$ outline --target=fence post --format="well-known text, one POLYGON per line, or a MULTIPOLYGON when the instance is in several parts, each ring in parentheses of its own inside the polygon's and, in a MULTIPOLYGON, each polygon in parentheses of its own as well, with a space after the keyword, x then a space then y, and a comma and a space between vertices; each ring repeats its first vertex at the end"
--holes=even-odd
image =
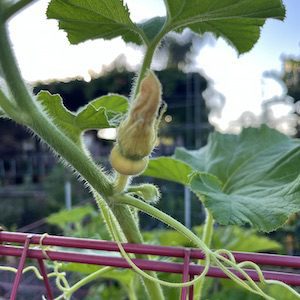
POLYGON ((13 284, 10 300, 15 300, 17 295, 18 288, 21 280, 22 275, 26 260, 27 254, 32 236, 31 234, 29 235, 27 235, 24 245, 18 268, 15 279, 13 284))
MULTIPOLYGON (((189 270, 190 258, 191 250, 187 248, 188 249, 184 249, 184 257, 183 274, 183 283, 187 282, 188 281, 190 276, 189 275, 189 270)), ((188 292, 189 291, 188 287, 183 287, 181 293, 181 300, 187 300, 188 292)))

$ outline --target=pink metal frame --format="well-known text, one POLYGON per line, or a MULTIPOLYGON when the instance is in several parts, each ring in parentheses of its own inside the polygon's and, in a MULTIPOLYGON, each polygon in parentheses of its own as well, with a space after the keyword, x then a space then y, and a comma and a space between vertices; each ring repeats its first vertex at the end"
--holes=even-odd
MULTIPOLYGON (((30 249, 30 245, 40 245, 42 240, 42 245, 47 246, 56 246, 68 248, 88 249, 115 252, 119 252, 118 246, 115 242, 54 236, 44 236, 37 234, 15 233, 2 231, 0 234, 0 255, 20 257, 18 269, 14 282, 11 294, 10 300, 16 299, 17 292, 21 279, 22 272, 25 265, 26 258, 36 259, 43 277, 48 300, 52 300, 54 298, 43 261, 49 259, 56 261, 81 263, 122 268, 130 268, 130 265, 122 257, 96 255, 71 252, 49 250, 45 258, 45 252, 40 249, 30 249), (17 243, 22 245, 22 247, 13 245, 9 243, 17 243)), ((193 264, 192 260, 204 259, 204 255, 201 250, 178 247, 170 247, 149 245, 131 244, 123 244, 124 249, 129 253, 182 258, 184 262, 165 262, 153 260, 137 259, 133 259, 134 263, 140 268, 146 271, 151 271, 182 274, 182 281, 185 282, 200 274, 203 270, 203 266, 193 264)), ((232 252, 237 262, 250 261, 262 265, 279 266, 293 268, 300 268, 300 257, 266 254, 238 252, 232 252)), ((300 286, 300 274, 270 271, 263 271, 264 277, 268 279, 278 280, 294 286, 300 286)), ((216 267, 210 267, 207 276, 219 278, 227 278, 223 271, 216 267)), ((182 288, 181 296, 181 300, 193 299, 193 286, 186 288, 182 288)), ((255 270, 247 270, 247 272, 254 281, 259 281, 259 277, 255 270)), ((242 279, 246 279, 241 274, 231 269, 232 272, 242 279)))

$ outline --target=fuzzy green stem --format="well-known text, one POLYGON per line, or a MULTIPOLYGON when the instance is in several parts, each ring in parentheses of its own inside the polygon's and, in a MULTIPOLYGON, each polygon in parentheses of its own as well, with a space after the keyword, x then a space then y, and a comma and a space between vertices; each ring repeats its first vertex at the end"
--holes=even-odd
POLYGON ((213 231, 214 221, 212 214, 210 213, 208 209, 206 209, 206 217, 203 234, 202 237, 203 242, 209 247, 211 246, 212 239, 213 235, 213 231))
POLYGON ((18 122, 19 123, 25 123, 25 120, 26 116, 22 114, 22 113, 7 97, 1 89, 0 90, 0 106, 6 114, 8 117, 12 118, 18 122))
MULTIPOLYGON (((7 83, 14 98, 18 106, 26 112, 29 112, 33 105, 32 95, 29 92, 22 78, 13 53, 11 49, 10 40, 9 41, 6 25, 0 22, 0 64, 7 83)), ((0 10, 2 9, 1 1, 0 3, 0 10)))
POLYGON ((79 172, 82 176, 95 190, 102 195, 107 196, 111 195, 113 192, 112 184, 106 176, 96 164, 71 140, 54 125, 46 114, 41 110, 28 90, 22 79, 10 46, 10 42, 8 38, 7 30, 4 24, 0 23, 0 64, 8 85, 15 100, 18 106, 28 118, 28 122, 27 125, 36 133, 60 155, 73 167, 79 172))
POLYGON ((147 70, 150 69, 153 58, 155 51, 159 44, 162 39, 168 31, 168 30, 165 24, 162 29, 153 40, 152 40, 150 44, 147 44, 146 48, 146 52, 144 57, 143 62, 138 75, 137 79, 135 83, 134 90, 132 95, 134 100, 138 94, 140 86, 141 83, 147 70))
POLYGON ((134 86, 133 99, 135 99, 139 93, 140 85, 144 77, 147 70, 150 69, 151 65, 151 64, 156 47, 157 46, 153 46, 149 45, 147 48, 142 65, 139 72, 137 79, 134 86))
POLYGON ((31 4, 32 4, 38 0, 19 0, 18 2, 12 5, 5 10, 3 16, 4 20, 6 20, 8 19, 18 12, 23 9, 27 6, 31 4))
POLYGON ((200 239, 191 231, 182 224, 170 216, 156 208, 152 206, 147 203, 137 199, 128 195, 121 195, 123 196, 119 196, 119 199, 120 203, 126 204, 134 207, 161 221, 176 230, 191 241, 195 246, 200 248, 206 252, 211 254, 211 250, 205 245, 201 239, 200 239))
POLYGON ((121 173, 116 172, 116 176, 114 184, 114 191, 117 193, 122 193, 125 189, 127 185, 130 178, 129 176, 120 174, 121 173))
MULTIPOLYGON (((206 214, 206 218, 203 232, 202 237, 202 241, 208 246, 206 247, 210 247, 211 245, 213 234, 213 230, 214 220, 211 213, 210 213, 208 209, 205 209, 206 214)), ((205 277, 203 277, 201 281, 197 282, 194 287, 194 299, 197 300, 202 298, 203 289, 205 280, 205 277)), ((201 260, 199 263, 201 264, 201 260)))

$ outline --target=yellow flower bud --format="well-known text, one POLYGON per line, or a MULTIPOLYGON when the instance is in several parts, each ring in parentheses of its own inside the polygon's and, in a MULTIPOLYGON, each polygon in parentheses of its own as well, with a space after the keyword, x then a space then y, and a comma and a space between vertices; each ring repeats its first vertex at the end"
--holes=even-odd
POLYGON ((131 176, 132 175, 137 175, 143 172, 147 166, 148 162, 148 157, 138 160, 131 160, 123 156, 119 151, 118 147, 116 146, 115 145, 111 152, 110 159, 111 164, 114 169, 118 172, 123 175, 131 176))
POLYGON ((141 83, 138 95, 131 105, 129 112, 125 120, 119 126, 117 134, 117 141, 110 155, 110 160, 112 167, 122 175, 137 175, 144 171, 148 164, 149 156, 156 144, 157 132, 157 125, 159 121, 158 114, 159 108, 161 104, 161 86, 158 79, 153 72, 149 71, 141 83))
POLYGON ((153 72, 149 71, 141 83, 139 92, 131 106, 127 117, 119 126, 117 137, 117 143, 120 153, 126 158, 134 160, 139 160, 149 155, 155 146, 157 135, 157 128, 156 124, 159 108, 161 104, 161 86, 159 81, 153 72))

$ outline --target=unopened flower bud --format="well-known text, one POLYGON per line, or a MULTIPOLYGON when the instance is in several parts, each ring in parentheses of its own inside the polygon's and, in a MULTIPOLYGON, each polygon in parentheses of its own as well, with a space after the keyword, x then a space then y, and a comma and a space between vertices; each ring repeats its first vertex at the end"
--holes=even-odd
POLYGON ((132 104, 127 117, 120 125, 118 130, 117 141, 118 146, 123 156, 130 159, 138 160, 150 155, 150 154, 155 146, 157 135, 156 122, 159 108, 161 104, 161 86, 157 78, 153 72, 149 71, 141 83, 140 90, 136 98, 132 104))
POLYGON ((147 167, 148 161, 148 157, 152 151, 156 144, 157 135, 158 113, 161 102, 161 86, 157 78, 153 72, 149 71, 141 83, 139 92, 136 98, 133 102, 129 110, 128 116, 126 118, 119 126, 117 134, 117 141, 111 153, 110 160, 112 165, 120 174, 127 175, 136 175, 142 172, 147 167))
POLYGON ((120 153, 118 146, 114 146, 114 147, 111 152, 110 157, 110 161, 113 168, 119 173, 126 176, 137 175, 143 172, 147 166, 148 164, 148 157, 138 160, 132 160, 125 157, 120 153))
POLYGON ((139 196, 145 201, 151 203, 157 203, 159 200, 161 196, 160 192, 158 188, 158 187, 152 184, 140 184, 142 185, 132 186, 129 187, 127 192, 135 194, 138 196, 139 196))

